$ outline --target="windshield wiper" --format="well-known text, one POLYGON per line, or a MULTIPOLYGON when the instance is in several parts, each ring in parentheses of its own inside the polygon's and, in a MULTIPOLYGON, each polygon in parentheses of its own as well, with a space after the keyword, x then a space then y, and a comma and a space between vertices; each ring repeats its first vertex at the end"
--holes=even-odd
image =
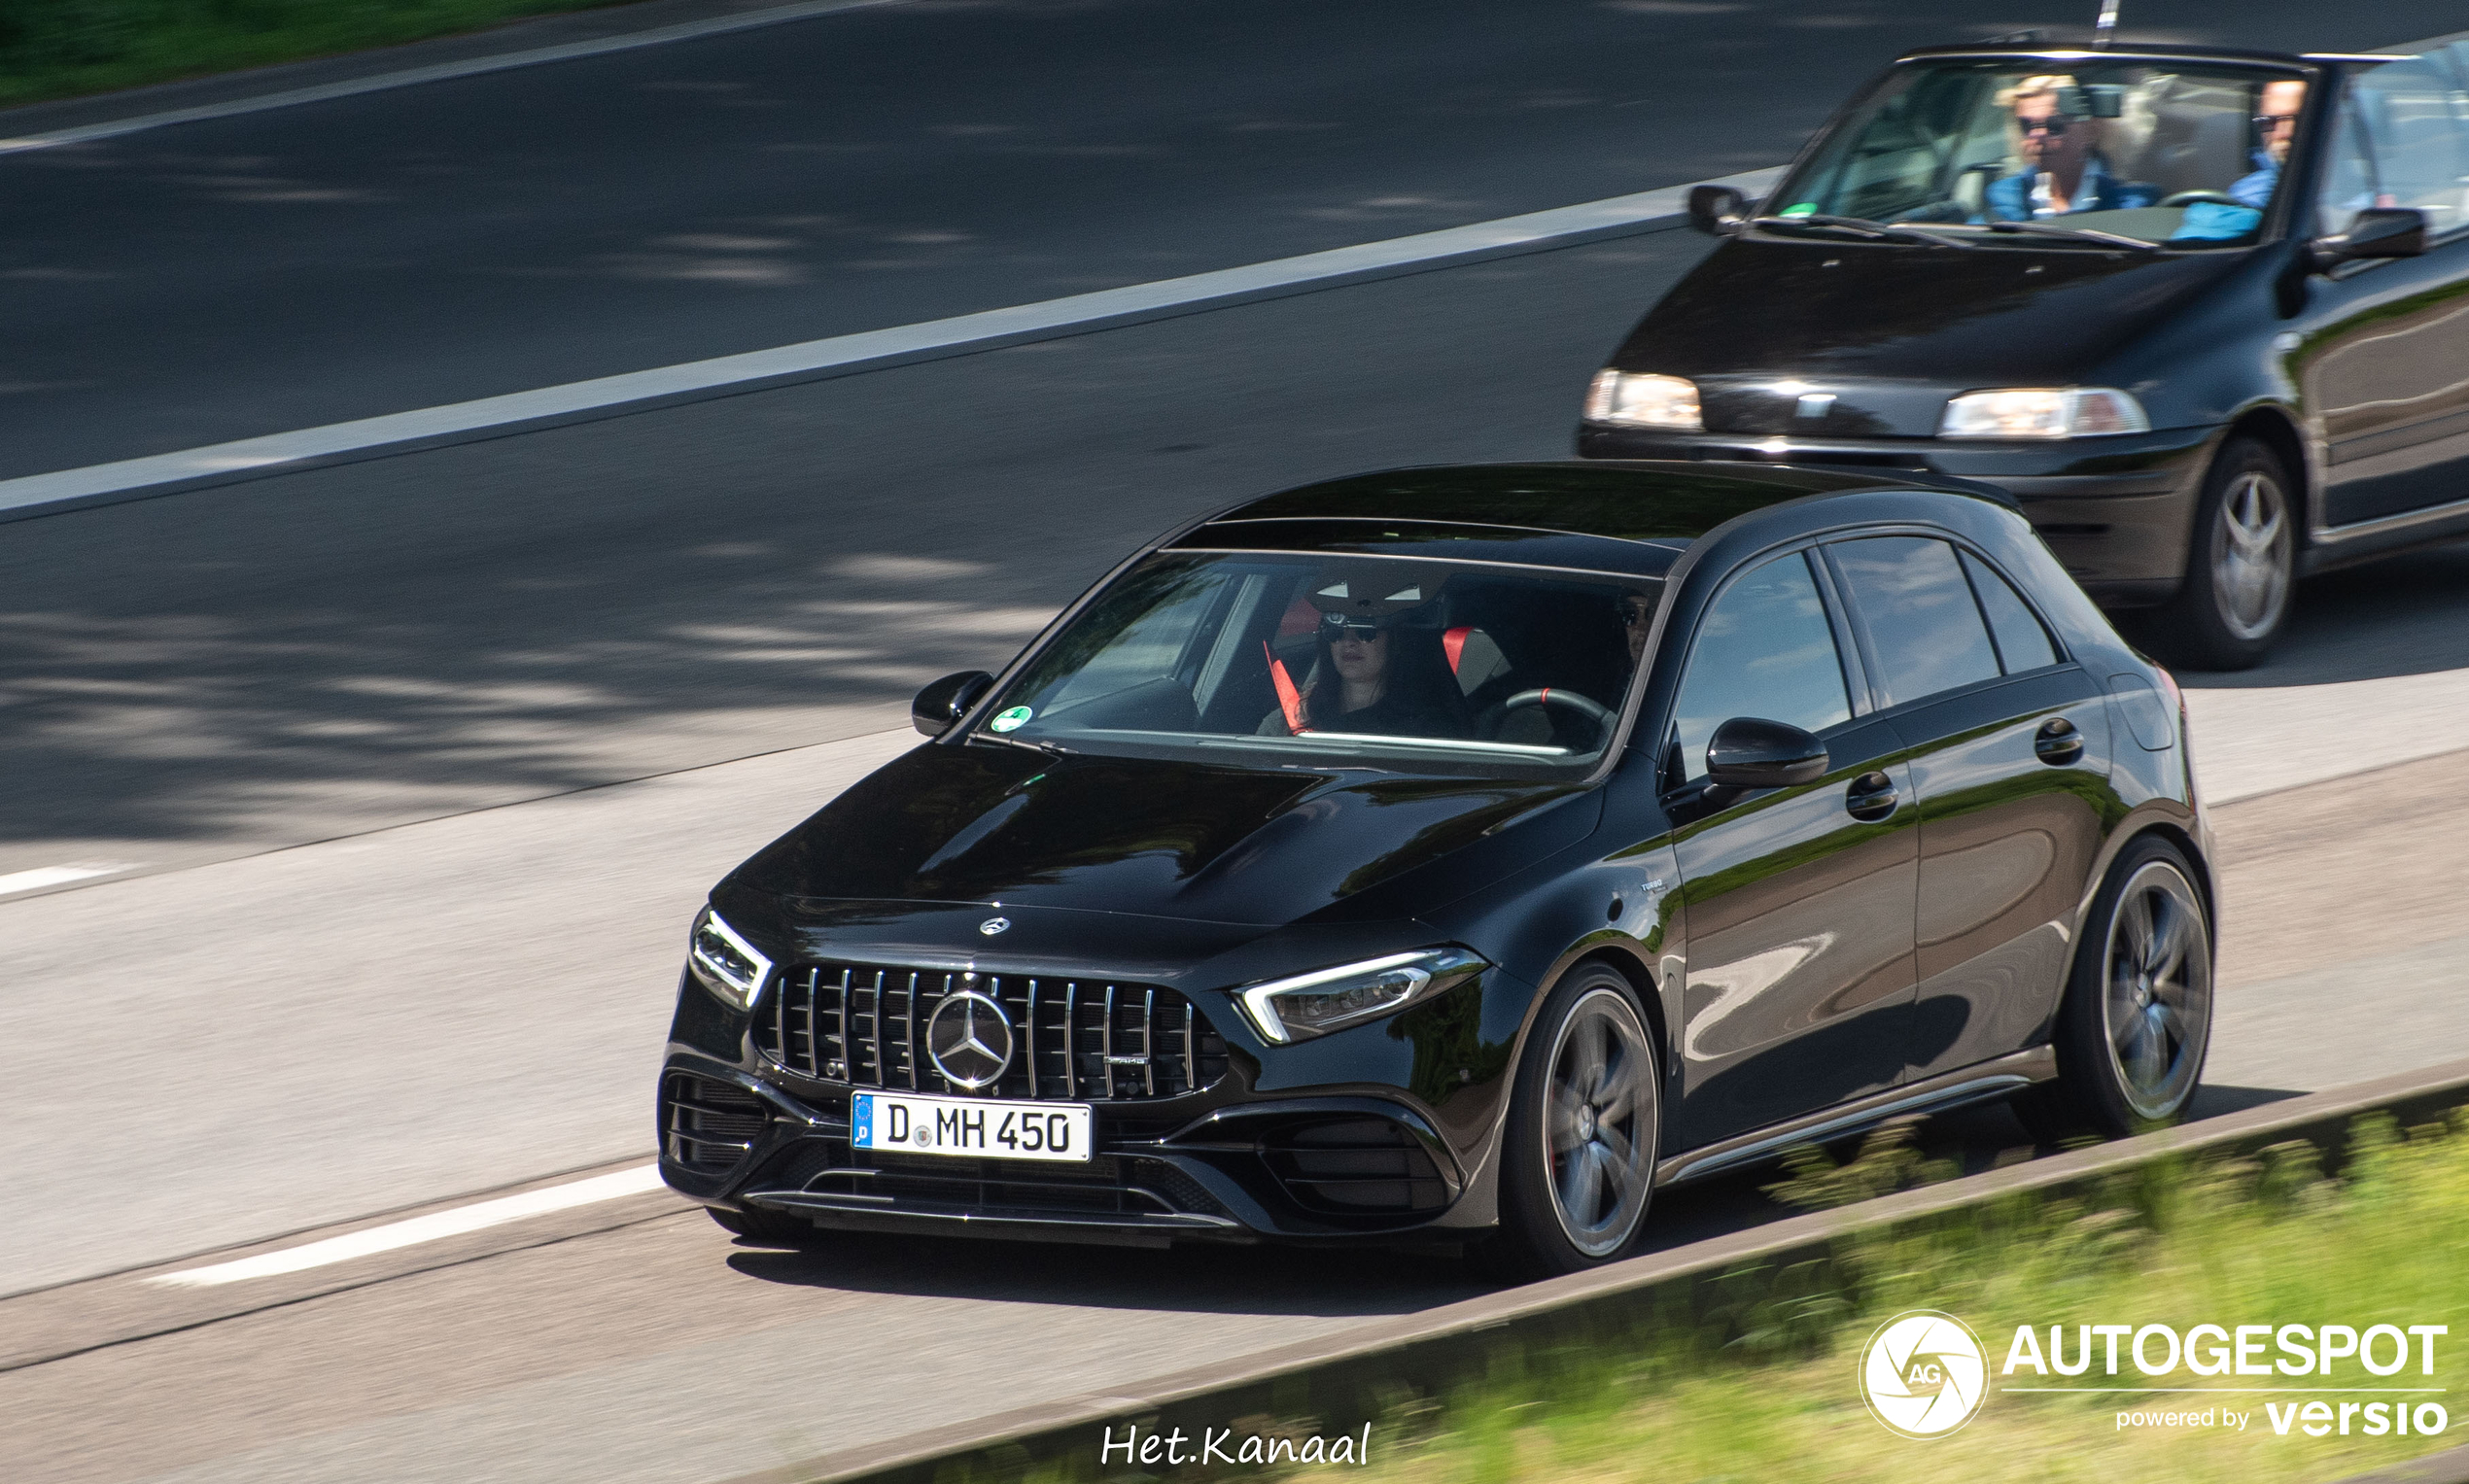
POLYGON ((977 732, 964 740, 972 743, 978 742, 996 743, 1034 751, 1047 756, 1059 758, 1071 755, 1069 750, 1057 743, 977 732))
POLYGON ((2162 244, 2092 228, 2060 226, 2038 222, 2012 222, 2001 221, 1985 224, 1989 230, 2000 233, 2046 236, 2090 242, 2149 252, 2166 251, 2162 244))
POLYGON ((1906 224, 1888 224, 1862 218, 1817 214, 1791 217, 1765 216, 1751 219, 1750 224, 1770 229, 1811 226, 1835 230, 1870 240, 1918 242, 1969 250, 1976 248, 1977 244, 1906 224))

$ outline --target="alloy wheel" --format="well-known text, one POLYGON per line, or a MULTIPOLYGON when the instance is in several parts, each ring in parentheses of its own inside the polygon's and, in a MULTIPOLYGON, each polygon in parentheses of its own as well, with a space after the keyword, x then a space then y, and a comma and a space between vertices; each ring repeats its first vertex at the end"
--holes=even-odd
POLYGON ((2236 638, 2252 641, 2277 630, 2288 602, 2293 542, 2286 501, 2277 483, 2262 471, 2250 469, 2239 474, 2221 499, 2211 572, 2214 603, 2222 623, 2236 638))
POLYGON ((1565 1236, 1582 1255, 1598 1259, 1615 1253, 1633 1236, 1651 1191, 1659 1111, 1651 1041, 1625 996, 1607 986, 1586 992, 1563 1021, 1549 1060, 1543 1133, 1551 1202, 1565 1236))
POLYGON ((2211 962, 2202 906, 2186 878, 2168 862, 2151 861, 2131 877, 2112 913, 2104 962, 2104 1027, 2120 1088, 2134 1114, 2144 1120, 2164 1119, 2177 1112, 2200 1073, 2211 1016, 2211 962))

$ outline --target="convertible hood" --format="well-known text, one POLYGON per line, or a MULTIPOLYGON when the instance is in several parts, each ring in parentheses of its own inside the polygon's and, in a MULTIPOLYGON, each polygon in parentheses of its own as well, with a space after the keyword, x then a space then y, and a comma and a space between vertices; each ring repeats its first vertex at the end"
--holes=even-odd
POLYGON ((1706 429, 1716 432, 1858 437, 1932 435, 1949 395, 1981 388, 2098 384, 2104 361, 2239 266, 2245 253, 2148 254, 2071 248, 1985 247, 1969 251, 1736 238, 1723 243, 1644 319, 1613 360, 1617 368, 1685 376, 1698 382, 1706 429), (1800 417, 1799 397, 1808 392, 1836 394, 1824 417, 1800 417))
POLYGON ((728 884, 791 899, 977 903, 1079 909, 1263 926, 1289 923, 1425 866, 1446 879, 1419 879, 1415 886, 1443 901, 1477 888, 1576 838, 1593 819, 1567 821, 1575 828, 1511 829, 1592 797, 1567 785, 1355 773, 1253 772, 1172 761, 1089 756, 1051 757, 1011 747, 928 744, 881 769, 742 866, 728 884))

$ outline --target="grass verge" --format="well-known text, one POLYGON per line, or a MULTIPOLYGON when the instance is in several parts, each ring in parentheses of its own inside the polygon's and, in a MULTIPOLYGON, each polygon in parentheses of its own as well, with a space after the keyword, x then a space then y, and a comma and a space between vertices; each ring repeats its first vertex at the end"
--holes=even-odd
POLYGON ((11 106, 396 44, 486 27, 526 17, 597 8, 621 0, 0 0, 0 106, 11 106))
MULTIPOLYGON (((2469 1404, 2457 1390, 2409 1399, 2443 1403, 2457 1422, 2438 1435, 2365 1436, 2361 1413, 2346 1436, 2276 1432, 2264 1404, 2375 1399, 2325 1394, 2103 1396, 2002 1393, 2003 1385, 2321 1386, 2325 1377, 2142 1375, 2126 1351, 2109 1378, 2098 1353, 2081 1378, 2000 1373, 2018 1326, 2065 1325, 2069 1351, 2079 1325, 2449 1325, 2425 1378, 2414 1349, 2403 1371, 2386 1379, 2336 1360, 2334 1384, 2448 1387, 2469 1343, 2469 1109, 2402 1134, 2385 1114, 2355 1122, 2339 1176, 2326 1176, 2326 1153, 2304 1140, 2275 1146, 2254 1156, 2154 1161, 2071 1197, 2015 1196, 1887 1232, 1845 1237, 1827 1259, 1736 1271, 1656 1295, 1649 1320, 1490 1354, 1485 1378, 1439 1396, 1391 1395, 1373 1430, 1369 1467, 1254 1468, 1265 1476, 1456 1484, 1502 1480, 1607 1481, 1826 1480, 1904 1484, 2164 1479, 2229 1484, 2316 1484, 2469 1441, 2469 1404), (1886 1318, 1920 1307, 1950 1312, 1969 1323, 1989 1352, 1991 1395, 1968 1427, 1924 1443, 1894 1436, 1869 1416, 1853 1383, 1861 1345, 1886 1318), (2118 1427, 2119 1412, 2202 1409, 2248 1415, 2245 1427, 2118 1427)), ((1913 1156, 1906 1129, 1887 1129, 1845 1167, 1804 1150, 1775 1193, 1803 1205, 1840 1204, 1937 1175, 1913 1156)), ((1085 1456, 1009 1471, 983 1459, 944 1471, 943 1478, 1063 1481, 1224 1477, 1246 1469, 1101 1467, 1094 1441, 1085 1456)), ((1232 1419, 1233 1437, 1315 1434, 1319 1419, 1232 1419)))

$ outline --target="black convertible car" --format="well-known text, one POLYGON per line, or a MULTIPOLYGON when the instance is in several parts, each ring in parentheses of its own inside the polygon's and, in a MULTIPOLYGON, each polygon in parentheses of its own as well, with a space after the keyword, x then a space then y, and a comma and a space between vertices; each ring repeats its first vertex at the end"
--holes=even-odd
POLYGON ((2285 626, 2295 576, 2469 530, 2469 39, 2403 56, 2300 55, 2184 47, 1934 48, 1904 56, 1814 139, 1761 207, 1719 187, 1699 187, 1692 211, 1725 241, 1641 321, 1591 388, 1578 443, 1582 455, 1931 470, 1994 482, 2013 494, 2069 571, 2104 604, 2166 607, 2153 639, 2204 669, 2253 665, 2285 626))
POLYGON ((1567 1272, 1623 1252, 1655 1188, 1911 1113, 2016 1094, 2037 1127, 2123 1133, 2178 1117, 2197 1087, 2210 1025, 2212 882, 2173 682, 2123 645, 2004 497, 1984 489, 1825 471, 1571 463, 1415 469, 1324 483, 1245 503, 1149 544, 1070 607, 1000 675, 953 674, 919 695, 914 718, 932 740, 872 775, 726 877, 696 922, 658 1096, 663 1175, 738 1233, 792 1241, 821 1226, 1161 1242, 1180 1238, 1431 1239, 1479 1247, 1511 1273, 1567 1272))

